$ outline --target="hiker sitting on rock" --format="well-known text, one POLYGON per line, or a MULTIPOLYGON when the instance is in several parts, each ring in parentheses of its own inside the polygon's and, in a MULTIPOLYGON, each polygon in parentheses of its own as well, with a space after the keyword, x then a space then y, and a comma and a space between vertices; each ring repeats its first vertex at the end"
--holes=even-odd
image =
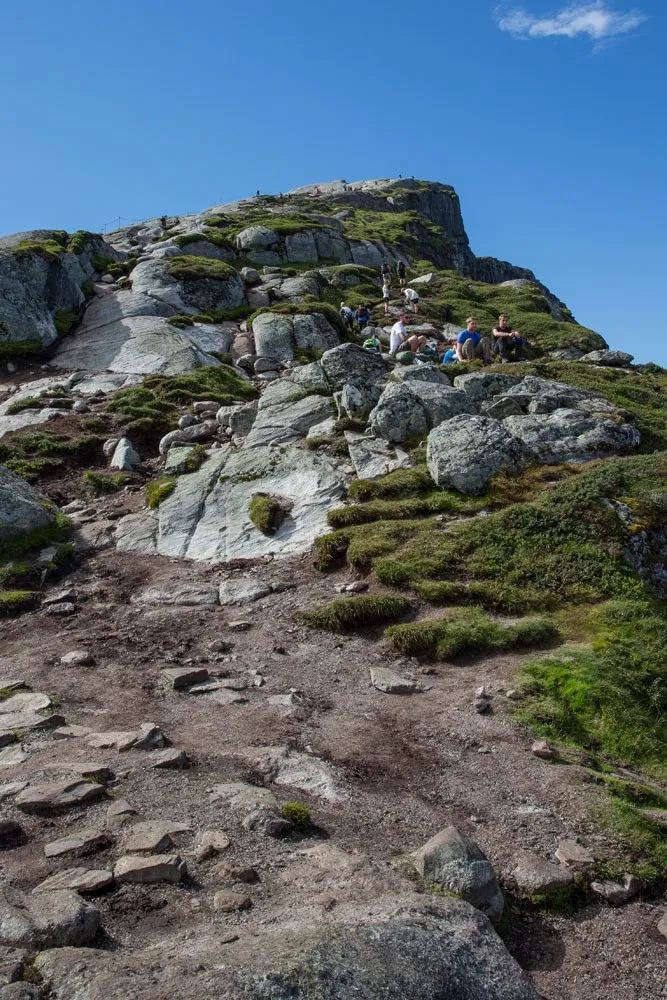
POLYGON ((351 330, 353 326, 354 318, 354 314, 351 308, 347 306, 344 302, 341 302, 340 309, 340 315, 343 321, 347 328, 351 330))
POLYGON ((369 306, 361 305, 355 310, 354 317, 357 322, 360 331, 363 331, 370 321, 371 317, 369 306))
POLYGON ((466 330, 461 331, 456 338, 456 348, 457 360, 461 362, 470 361, 481 358, 486 366, 491 363, 491 339, 487 336, 483 336, 478 330, 476 317, 472 316, 466 319, 466 330))
POLYGON ((406 324, 408 317, 407 311, 402 311, 398 322, 392 327, 390 335, 390 354, 393 356, 399 356, 403 353, 417 354, 426 343, 426 337, 417 335, 409 336, 409 332, 406 324))
POLYGON ((419 310, 419 294, 412 289, 408 287, 403 292, 407 308, 411 307, 413 312, 416 314, 419 310))
POLYGON ((517 332, 510 326, 509 317, 505 314, 500 314, 497 326, 493 330, 493 353, 500 355, 501 362, 504 363, 523 360, 523 353, 522 349, 524 342, 517 332))

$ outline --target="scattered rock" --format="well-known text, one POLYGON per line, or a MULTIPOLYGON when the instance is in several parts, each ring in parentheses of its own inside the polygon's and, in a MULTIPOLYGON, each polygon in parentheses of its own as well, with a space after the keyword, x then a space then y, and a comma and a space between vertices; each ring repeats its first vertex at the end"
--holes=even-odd
POLYGON ((487 915, 492 922, 497 922, 502 915, 504 904, 502 893, 492 866, 477 844, 471 839, 460 833, 453 825, 437 834, 425 845, 411 856, 416 869, 427 883, 438 885, 460 897, 487 915))
POLYGON ((191 833, 191 829, 188 825, 172 821, 153 820, 135 823, 130 829, 125 839, 125 850, 130 853, 151 853, 162 854, 174 847, 174 838, 178 839, 184 835, 191 833))
POLYGON ((612 350, 596 350, 584 355, 580 358, 582 362, 604 366, 617 367, 625 367, 631 364, 633 360, 633 355, 622 351, 612 350))
POLYGON ((219 912, 226 913, 230 913, 249 909, 252 905, 252 900, 249 896, 224 890, 215 893, 213 903, 214 909, 219 912))
POLYGON ((213 830, 209 830, 202 833, 195 854, 196 861, 202 862, 226 850, 230 847, 231 842, 228 836, 221 831, 213 830))
POLYGON ((639 893, 643 886, 642 880, 633 875, 625 874, 622 884, 610 881, 600 882, 592 882, 590 886, 591 890, 597 895, 603 898, 609 905, 616 906, 623 905, 639 893))
POLYGON ((208 679, 210 673, 205 667, 182 667, 168 668, 161 670, 161 677, 165 679, 173 690, 180 690, 202 682, 208 679))
POLYGON ((187 866, 179 855, 156 854, 148 857, 126 855, 120 858, 115 865, 113 874, 117 883, 150 884, 164 881, 172 883, 180 882, 187 873, 187 866))
POLYGON ((226 862, 221 862, 215 866, 211 871, 212 876, 231 881, 241 882, 247 884, 255 884, 260 882, 260 875, 254 867, 244 866, 235 866, 226 862))
POLYGON ((76 739, 90 735, 90 731, 87 727, 72 725, 74 726, 60 726, 53 731, 53 737, 55 740, 76 739))
POLYGON ((6 799, 10 798, 17 794, 27 787, 28 783, 27 781, 16 781, 1 785, 0 786, 0 802, 2 802, 6 799))
POLYGON ((227 627, 230 631, 237 632, 242 632, 247 631, 253 627, 253 622, 246 620, 234 620, 229 622, 227 627))
POLYGON ((75 604, 70 602, 57 602, 49 605, 45 607, 45 614, 52 616, 68 616, 74 614, 77 609, 75 604))
POLYGON ((393 671, 383 667, 371 667, 370 671, 371 685, 379 691, 391 694, 410 694, 420 690, 419 685, 415 682, 402 677, 393 671))
POLYGON ((568 868, 577 871, 583 870, 595 863, 595 858, 582 846, 572 840, 561 840, 555 852, 555 856, 561 864, 563 864, 568 868))
POLYGON ((60 663, 66 666, 80 666, 84 667, 93 666, 95 662, 94 658, 91 653, 86 650, 73 650, 60 657, 60 663))
POLYGON ((481 686, 476 689, 474 699, 474 707, 476 712, 480 714, 486 714, 491 712, 492 704, 492 697, 485 686, 481 686))
POLYGON ((658 922, 657 927, 658 932, 664 937, 667 938, 667 911, 661 918, 658 922))
POLYGON ((108 833, 95 830, 82 830, 76 833, 46 844, 43 849, 46 857, 58 857, 68 853, 77 856, 84 856, 107 848, 114 842, 108 833))
POLYGON ((158 769, 188 769, 191 765, 191 761, 184 749, 170 748, 152 754, 149 763, 151 767, 158 769))
POLYGON ((75 892, 67 890, 55 891, 46 895, 29 896, 6 885, 0 887, 0 944, 7 946, 25 948, 31 951, 60 947, 85 945, 92 941, 100 927, 100 914, 97 908, 83 901, 75 892))
POLYGON ((263 809, 260 809, 250 814, 244 818, 242 824, 245 829, 261 833, 279 839, 290 835, 293 830, 293 824, 282 817, 263 809))
POLYGON ((77 780, 30 786, 19 794, 15 800, 16 807, 26 813, 41 815, 48 815, 70 810, 76 806, 89 805, 105 795, 105 790, 102 786, 94 782, 77 780))
POLYGON ((26 692, 15 694, 4 700, 0 700, 0 725, 3 725, 2 716, 11 713, 38 712, 51 706, 51 700, 48 695, 41 693, 26 692))
POLYGON ((557 749, 553 747, 545 740, 538 740, 533 743, 531 747, 531 751, 533 755, 545 760, 555 760, 559 758, 559 753, 557 749))
POLYGON ((126 437, 122 437, 118 442, 114 450, 109 467, 114 470, 130 472, 140 468, 142 464, 140 456, 133 446, 131 441, 126 437))
POLYGON ((247 604, 255 602, 271 593, 271 586, 256 580, 246 579, 230 579, 222 581, 219 588, 219 601, 220 605, 247 604))
POLYGON ((32 892, 36 893, 63 890, 72 890, 83 894, 99 892, 109 887, 113 882, 113 875, 111 871, 102 869, 98 870, 79 868, 71 868, 57 873, 38 885, 32 892))
POLYGON ((128 822, 138 815, 137 811, 124 799, 119 799, 111 803, 107 810, 106 817, 106 824, 107 829, 116 831, 120 829, 128 822))
POLYGON ((519 891, 533 896, 547 894, 572 885, 574 880, 570 871, 565 867, 553 864, 534 854, 524 854, 511 874, 519 891))

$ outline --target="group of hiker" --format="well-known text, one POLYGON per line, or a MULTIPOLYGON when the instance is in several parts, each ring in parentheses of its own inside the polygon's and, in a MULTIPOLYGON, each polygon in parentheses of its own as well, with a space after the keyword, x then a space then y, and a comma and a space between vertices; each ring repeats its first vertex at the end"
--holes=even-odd
MULTIPOLYGON (((490 335, 483 334, 479 329, 476 316, 467 317, 465 328, 443 345, 442 341, 435 341, 418 332, 411 332, 407 325, 410 315, 419 313, 419 293, 406 285, 407 278, 406 264, 398 258, 393 266, 387 261, 380 268, 382 280, 382 296, 385 316, 389 315, 392 282, 395 274, 404 301, 398 321, 392 326, 389 339, 389 354, 395 357, 405 356, 404 360, 435 361, 444 364, 480 360, 486 365, 491 364, 495 357, 503 363, 523 360, 523 338, 511 325, 508 315, 502 313, 490 335)), ((356 328, 362 334, 370 324, 372 307, 370 303, 359 305, 355 310, 341 301, 340 308, 341 319, 350 331, 356 328)), ((382 353, 382 343, 374 333, 363 342, 364 349, 382 353)))

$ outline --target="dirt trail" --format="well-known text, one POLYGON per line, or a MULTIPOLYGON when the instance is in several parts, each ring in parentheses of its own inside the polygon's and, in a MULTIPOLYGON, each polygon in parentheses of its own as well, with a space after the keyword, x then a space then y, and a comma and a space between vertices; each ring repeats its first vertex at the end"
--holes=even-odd
MULTIPOLYGON (((323 576, 311 566, 309 557, 260 563, 243 571, 269 581, 287 581, 296 587, 244 607, 177 607, 131 603, 141 588, 216 583, 234 573, 166 559, 126 556, 109 549, 96 553, 56 587, 73 586, 79 591, 79 611, 69 618, 50 617, 42 609, 0 626, 0 676, 18 678, 58 699, 58 711, 68 722, 97 731, 134 729, 143 721, 154 721, 195 763, 188 771, 157 771, 147 766, 145 754, 90 749, 80 740, 55 741, 47 734, 29 740, 27 761, 3 770, 3 780, 51 779, 58 764, 87 759, 112 767, 117 778, 112 795, 126 799, 146 818, 185 821, 196 830, 225 828, 233 843, 224 861, 257 868, 262 881, 253 890, 253 910, 224 918, 239 935, 227 958, 241 961, 256 926, 301 903, 298 878, 290 878, 298 851, 293 842, 258 838, 231 822, 225 810, 209 801, 210 789, 219 782, 247 779, 259 784, 266 780, 266 748, 291 747, 331 762, 339 797, 334 802, 288 788, 275 788, 282 802, 295 798, 309 805, 318 832, 301 846, 324 843, 389 867, 451 822, 476 839, 504 880, 510 876, 519 854, 528 849, 550 859, 560 838, 578 838, 595 853, 614 847, 589 818, 603 799, 577 767, 552 766, 530 754, 531 736, 511 719, 505 692, 521 658, 506 655, 424 666, 397 657, 378 632, 342 637, 304 629, 293 613, 335 597, 334 585, 349 580, 347 571, 323 576), (160 681, 160 669, 185 663, 200 664, 246 680, 253 669, 265 678, 264 686, 244 689, 245 704, 221 705, 211 696, 168 692, 160 681), (418 680, 425 690, 409 696, 385 695, 369 686, 369 667, 382 664, 418 680), (82 647, 94 653, 95 667, 64 667, 59 656, 82 647), (474 689, 483 683, 493 693, 493 714, 481 716, 473 708, 474 689), (292 706, 269 704, 270 696, 295 694, 292 706), (229 653, 211 653, 213 640, 229 641, 229 653), (233 631, 228 624, 241 618, 252 624, 246 632, 233 631)), ((618 910, 592 905, 572 918, 549 916, 512 904, 504 937, 546 1000, 625 1000, 665 996, 664 942, 655 930, 661 902, 636 902, 618 910)), ((193 915, 210 923, 212 892, 220 888, 210 864, 192 863, 193 837, 180 848, 193 876, 189 887, 127 887, 98 899, 109 943, 169 948, 192 933, 193 915)), ((0 854, 2 876, 26 890, 73 861, 44 858, 43 842, 102 822, 108 801, 77 814, 47 819, 20 817, 30 839, 23 847, 0 854)), ((336 896, 336 880, 330 872, 322 877, 321 893, 336 896)), ((117 855, 111 850, 83 863, 102 868, 117 855)), ((18 818, 19 814, 4 802, 2 811, 18 818)))

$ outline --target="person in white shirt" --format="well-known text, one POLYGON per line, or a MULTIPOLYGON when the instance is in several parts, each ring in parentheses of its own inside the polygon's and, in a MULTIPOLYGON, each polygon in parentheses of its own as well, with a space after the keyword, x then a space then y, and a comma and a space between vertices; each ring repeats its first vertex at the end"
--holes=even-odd
POLYGON ((426 336, 410 335, 406 323, 409 314, 405 311, 400 314, 399 321, 392 327, 390 335, 390 354, 393 356, 405 352, 418 353, 426 342, 426 336))
POLYGON ((407 308, 411 306, 414 313, 418 313, 419 309, 419 294, 409 287, 404 290, 404 295, 407 308))

